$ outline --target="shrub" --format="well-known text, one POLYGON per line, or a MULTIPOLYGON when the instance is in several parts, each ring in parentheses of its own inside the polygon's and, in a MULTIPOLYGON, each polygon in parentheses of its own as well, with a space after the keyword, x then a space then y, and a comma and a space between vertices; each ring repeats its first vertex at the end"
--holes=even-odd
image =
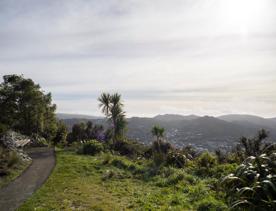
POLYGON ((216 157, 208 152, 205 152, 201 154, 195 161, 196 166, 197 166, 196 170, 196 174, 200 176, 212 176, 213 172, 213 168, 217 165, 217 162, 216 157))
POLYGON ((181 149, 183 150, 181 150, 184 155, 189 159, 193 159, 197 156, 198 152, 193 146, 189 145, 186 146, 181 149))
POLYGON ((20 160, 16 152, 14 151, 10 151, 8 156, 7 165, 9 167, 11 167, 20 161, 20 160))
POLYGON ((205 152, 203 153, 197 158, 196 163, 198 167, 201 167, 210 168, 214 167, 217 163, 216 157, 209 153, 209 152, 205 152))
POLYGON ((78 152, 81 154, 93 155, 97 155, 96 154, 101 152, 105 149, 104 148, 103 144, 98 141, 94 140, 89 140, 91 141, 88 141, 82 144, 81 147, 78 152))
POLYGON ((160 141, 154 141, 152 145, 152 150, 155 152, 166 154, 167 154, 174 149, 172 145, 169 143, 164 141, 158 140, 160 141))
POLYGON ((148 147, 147 151, 146 149, 143 155, 143 157, 146 157, 144 158, 149 159, 153 157, 153 150, 151 146, 149 149, 148 147))
POLYGON ((166 162, 166 155, 164 153, 154 152, 153 155, 153 161, 155 166, 160 166, 166 162))
POLYGON ((15 166, 15 165, 21 161, 21 160, 15 151, 8 150, 7 148, 3 148, 0 144, 0 177, 3 176, 5 176, 9 174, 11 168, 15 166))
POLYGON ((227 164, 222 164, 218 165, 213 168, 212 168, 211 172, 212 170, 212 176, 217 177, 215 178, 220 178, 225 176, 233 172, 234 172, 237 167, 237 164, 233 163, 234 164, 225 163, 227 164))
POLYGON ((220 149, 216 149, 218 150, 215 150, 215 153, 217 157, 218 163, 226 163, 227 161, 228 156, 227 153, 220 149))
POLYGON ((232 209, 261 210, 276 210, 276 153, 272 153, 271 155, 264 154, 255 157, 253 156, 248 157, 237 169, 235 173, 231 174, 224 178, 223 183, 227 191, 227 198, 229 199, 230 205, 232 209))
POLYGON ((266 130, 262 129, 258 133, 254 138, 250 138, 242 137, 240 140, 238 145, 233 150, 233 152, 237 161, 241 162, 250 156, 255 156, 255 157, 259 156, 264 153, 269 154, 273 153, 276 149, 276 145, 268 142, 267 138, 269 134, 266 130))
POLYGON ((116 141, 113 147, 114 150, 120 153, 120 155, 128 156, 129 157, 134 158, 138 156, 142 156, 145 152, 147 149, 147 147, 139 143, 133 141, 127 140, 122 140, 120 141, 116 141))
POLYGON ((172 166, 179 168, 183 168, 185 165, 187 161, 187 159, 185 155, 179 152, 175 151, 171 151, 168 155, 166 160, 166 164, 172 166))
POLYGON ((113 160, 112 160, 111 164, 116 167, 122 169, 126 169, 128 166, 123 160, 116 158, 113 160))

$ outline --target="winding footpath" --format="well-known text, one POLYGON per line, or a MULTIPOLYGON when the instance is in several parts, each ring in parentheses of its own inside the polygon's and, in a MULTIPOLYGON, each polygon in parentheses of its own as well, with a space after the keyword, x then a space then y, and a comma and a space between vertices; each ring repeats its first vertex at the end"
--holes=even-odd
POLYGON ((17 178, 12 182, 6 186, 0 189, 0 210, 7 211, 14 211, 40 187, 47 179, 50 175, 52 171, 55 166, 55 156, 54 149, 48 148, 37 148, 29 150, 28 154, 33 160, 31 165, 24 171, 22 175, 17 178))

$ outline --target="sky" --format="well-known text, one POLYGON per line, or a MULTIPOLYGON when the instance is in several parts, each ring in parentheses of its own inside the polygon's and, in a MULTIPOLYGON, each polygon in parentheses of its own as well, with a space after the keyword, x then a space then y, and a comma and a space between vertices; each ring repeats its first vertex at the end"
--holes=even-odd
POLYGON ((128 116, 151 116, 168 113, 207 115, 215 116, 234 113, 259 115, 266 117, 276 117, 276 0, 123 0, 0 0, 0 76, 11 74, 22 74, 40 84, 44 92, 51 92, 58 112, 96 115, 100 115, 97 99, 102 92, 119 92, 122 96, 128 116))

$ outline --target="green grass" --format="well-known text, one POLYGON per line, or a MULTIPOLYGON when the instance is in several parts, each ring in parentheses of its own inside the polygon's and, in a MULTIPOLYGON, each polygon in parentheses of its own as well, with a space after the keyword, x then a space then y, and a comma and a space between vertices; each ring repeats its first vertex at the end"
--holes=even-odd
POLYGON ((22 211, 39 210, 197 210, 225 210, 226 207, 222 200, 223 196, 223 192, 216 192, 211 185, 217 181, 213 178, 204 179, 190 174, 184 170, 165 167, 154 168, 149 161, 143 160, 130 160, 124 157, 105 154, 94 156, 77 155, 73 152, 61 150, 57 152, 57 164, 52 174, 45 184, 28 200, 18 209, 22 211))
POLYGON ((31 164, 31 161, 27 162, 22 162, 22 161, 17 163, 7 170, 8 172, 8 174, 6 176, 0 177, 0 188, 8 184, 12 181, 16 179, 17 177, 21 175, 24 170, 31 164))

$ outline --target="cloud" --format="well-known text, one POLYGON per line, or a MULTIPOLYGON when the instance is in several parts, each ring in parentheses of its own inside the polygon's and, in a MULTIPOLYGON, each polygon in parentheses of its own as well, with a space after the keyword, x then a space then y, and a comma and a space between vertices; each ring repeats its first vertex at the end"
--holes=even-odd
MULTIPOLYGON (((175 0, 171 1, 161 0, 145 1, 125 0, 91 1, 81 0, 77 1, 57 0, 44 1, 30 0, 15 1, 11 0, 1 0, 0 6, 0 75, 16 73, 32 78, 42 86, 47 92, 51 91, 60 112, 97 113, 96 98, 102 91, 119 92, 123 94, 130 115, 152 115, 166 112, 216 114, 226 112, 243 112, 247 111, 256 114, 268 116, 276 115, 275 91, 276 69, 275 59, 276 53, 276 13, 275 15, 276 3, 271 0, 264 0, 261 6, 256 7, 255 1, 246 8, 239 8, 247 17, 251 14, 247 11, 255 11, 252 21, 240 22, 245 17, 236 17, 227 0, 214 0, 210 1, 196 0, 175 0)), ((241 6, 232 2, 233 9, 241 6)))

